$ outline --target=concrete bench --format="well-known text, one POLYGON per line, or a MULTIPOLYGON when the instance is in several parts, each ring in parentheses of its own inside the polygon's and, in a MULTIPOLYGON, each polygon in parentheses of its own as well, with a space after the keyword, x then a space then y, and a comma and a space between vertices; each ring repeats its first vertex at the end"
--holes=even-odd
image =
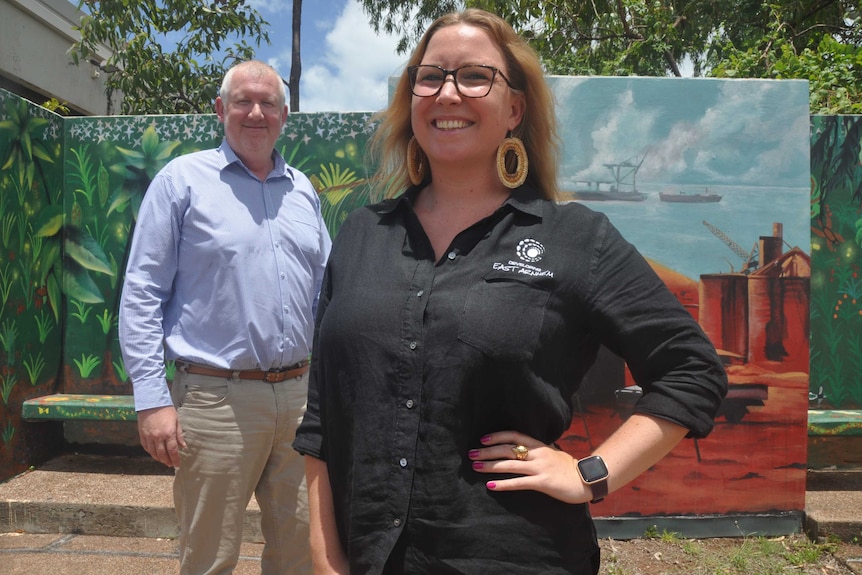
POLYGON ((76 394, 54 394, 34 398, 24 401, 22 409, 22 418, 28 421, 137 421, 132 395, 98 395, 76 394))

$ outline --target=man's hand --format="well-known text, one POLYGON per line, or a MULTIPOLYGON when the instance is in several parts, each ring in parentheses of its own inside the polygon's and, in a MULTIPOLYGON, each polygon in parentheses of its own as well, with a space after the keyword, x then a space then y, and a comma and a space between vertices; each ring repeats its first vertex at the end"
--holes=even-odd
POLYGON ((138 419, 138 427, 141 443, 145 450, 156 460, 170 467, 176 468, 180 466, 179 447, 185 448, 186 446, 181 426, 178 419, 176 410, 172 405, 140 411, 137 415, 138 419))

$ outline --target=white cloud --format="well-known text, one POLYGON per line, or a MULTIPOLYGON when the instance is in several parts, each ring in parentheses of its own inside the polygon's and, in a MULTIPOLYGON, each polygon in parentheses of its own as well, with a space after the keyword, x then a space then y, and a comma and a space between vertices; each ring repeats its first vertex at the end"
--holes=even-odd
POLYGON ((327 111, 376 111, 382 109, 388 102, 387 78, 399 73, 407 59, 407 55, 396 55, 397 37, 390 35, 378 35, 372 30, 367 17, 356 0, 348 0, 341 15, 336 17, 334 27, 326 34, 324 46, 325 55, 303 71, 301 78, 301 108, 302 112, 327 111))

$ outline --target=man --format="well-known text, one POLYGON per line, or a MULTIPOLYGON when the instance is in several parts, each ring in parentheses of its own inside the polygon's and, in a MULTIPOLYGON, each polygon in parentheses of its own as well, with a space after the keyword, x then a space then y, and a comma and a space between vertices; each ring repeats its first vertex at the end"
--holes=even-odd
POLYGON ((153 458, 175 469, 174 498, 181 529, 179 544, 182 575, 230 574, 238 562, 245 510, 253 493, 258 499, 265 545, 261 561, 263 575, 309 573, 307 509, 303 458, 290 447, 306 401, 308 363, 318 294, 331 242, 323 221, 316 192, 305 175, 287 165, 274 148, 288 114, 282 80, 272 68, 259 61, 247 61, 236 65, 226 73, 214 108, 226 134, 220 147, 177 157, 155 176, 141 205, 124 284, 120 314, 120 340, 126 368, 132 378, 141 444, 153 458), (165 373, 165 360, 176 360, 176 375, 169 391, 165 373))

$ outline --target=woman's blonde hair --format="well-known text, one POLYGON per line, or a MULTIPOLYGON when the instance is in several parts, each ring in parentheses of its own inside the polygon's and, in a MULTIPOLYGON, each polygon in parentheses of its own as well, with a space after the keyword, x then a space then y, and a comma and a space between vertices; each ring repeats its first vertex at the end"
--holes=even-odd
MULTIPOLYGON (((463 24, 483 29, 501 51, 506 61, 507 75, 511 84, 525 96, 525 112, 520 125, 511 134, 523 140, 529 160, 529 171, 526 182, 540 189, 544 197, 554 200, 558 198, 557 178, 558 144, 553 95, 545 80, 540 61, 534 50, 499 16, 480 9, 468 9, 462 12, 446 14, 431 24, 409 59, 407 67, 420 64, 433 35, 442 28, 463 24)), ((406 67, 397 84, 390 105, 373 118, 380 123, 370 143, 372 158, 380 160, 375 178, 382 197, 395 197, 404 191, 410 184, 406 166, 407 145, 413 134, 411 119, 412 92, 406 67)))

